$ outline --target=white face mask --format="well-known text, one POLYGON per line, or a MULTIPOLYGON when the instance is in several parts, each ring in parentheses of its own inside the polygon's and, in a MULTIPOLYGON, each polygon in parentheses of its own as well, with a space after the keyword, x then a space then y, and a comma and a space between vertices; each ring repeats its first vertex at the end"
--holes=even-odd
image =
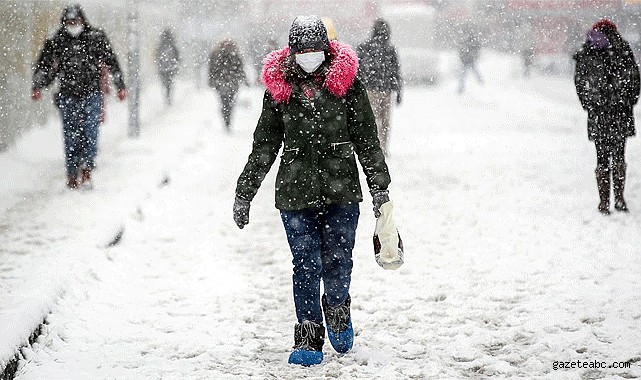
POLYGON ((325 60, 325 54, 322 50, 318 52, 299 53, 295 55, 296 62, 305 72, 309 73, 313 73, 325 60))
POLYGON ((84 30, 84 26, 80 24, 81 25, 67 25, 66 27, 66 31, 71 35, 75 37, 76 37, 84 30))

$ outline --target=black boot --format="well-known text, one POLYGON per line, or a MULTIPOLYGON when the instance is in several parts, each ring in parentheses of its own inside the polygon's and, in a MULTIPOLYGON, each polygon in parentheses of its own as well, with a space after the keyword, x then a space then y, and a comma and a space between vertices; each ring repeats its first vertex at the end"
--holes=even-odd
POLYGON ((351 320, 350 308, 351 297, 348 295, 346 300, 340 305, 333 307, 329 306, 325 294, 322 297, 322 306, 327 326, 328 337, 333 348, 340 353, 346 353, 353 347, 354 333, 351 320))
POLYGON ((617 211, 625 212, 629 211, 623 196, 626 176, 626 169, 627 165, 625 163, 615 164, 613 170, 613 189, 615 201, 615 205, 614 206, 617 211))
POLYGON ((74 190, 78 189, 80 184, 79 179, 77 176, 73 175, 68 175, 66 185, 68 189, 74 190))
POLYGON ((600 201, 598 208, 599 212, 605 215, 609 215, 610 213, 609 209, 610 195, 610 170, 606 168, 607 169, 596 168, 596 176, 600 201))
POLYGON ((325 333, 324 325, 309 321, 304 321, 301 323, 296 323, 294 330, 294 338, 295 342, 294 349, 289 357, 288 363, 306 366, 316 365, 321 363, 323 359, 323 355, 322 348, 324 343, 325 333))

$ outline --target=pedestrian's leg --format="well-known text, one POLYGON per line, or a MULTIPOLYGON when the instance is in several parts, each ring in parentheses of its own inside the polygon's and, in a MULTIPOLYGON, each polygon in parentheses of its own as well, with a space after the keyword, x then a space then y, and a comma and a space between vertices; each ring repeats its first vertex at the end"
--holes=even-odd
POLYGON ((60 95, 60 110, 62 118, 64 143, 65 162, 67 177, 67 187, 74 190, 78 185, 78 177, 80 165, 82 145, 81 144, 81 132, 80 113, 78 107, 78 102, 74 99, 60 95))
POLYGON ((219 93, 221 105, 221 112, 223 119, 225 130, 229 133, 231 126, 231 99, 229 91, 225 90, 221 90, 219 93))
POLYGON ((281 211, 281 216, 285 229, 288 241, 293 257, 293 290, 296 313, 299 323, 306 320, 322 324, 323 318, 320 303, 320 284, 322 269, 319 217, 317 208, 297 211, 281 211))
POLYGON ((465 83, 467 75, 467 73, 469 68, 467 64, 463 64, 460 70, 459 77, 458 93, 461 94, 464 92, 465 88, 465 83))
POLYGON ((613 145, 612 162, 612 169, 613 189, 615 200, 615 209, 618 211, 629 212, 624 197, 624 190, 626 178, 626 172, 627 166, 625 162, 625 151, 626 137, 617 138, 613 145))
POLYGON ((297 211, 281 211, 281 216, 293 257, 293 289, 296 312, 298 322, 294 328, 294 348, 289 357, 288 363, 306 366, 320 364, 323 359, 322 348, 324 344, 325 330, 322 322, 323 318, 320 303, 320 282, 322 270, 322 264, 320 256, 320 229, 318 209, 309 209, 297 211))
POLYGON ((83 139, 84 143, 83 156, 84 166, 82 172, 82 183, 89 183, 91 180, 91 173, 95 166, 95 159, 97 155, 98 146, 98 142, 102 97, 102 93, 95 93, 86 98, 84 106, 84 118, 83 139))
POLYGON ((610 177, 610 161, 612 153, 612 149, 610 141, 604 138, 596 138, 595 143, 597 154, 597 167, 595 171, 600 201, 598 208, 599 212, 605 215, 610 214, 609 210, 610 188, 611 184, 610 177))
POLYGON ((228 106, 228 115, 227 117, 229 126, 228 129, 231 130, 231 122, 233 114, 234 109, 236 104, 236 99, 237 91, 236 89, 232 89, 228 94, 228 98, 227 102, 228 106))
POLYGON ((165 104, 169 106, 172 102, 172 92, 171 94, 172 88, 172 78, 171 74, 167 73, 161 75, 164 88, 165 88, 165 104))
POLYGON ((471 66, 471 70, 474 75, 475 76, 478 83, 482 85, 484 84, 484 81, 476 64, 474 64, 471 66))
POLYGON ((348 205, 331 205, 326 207, 327 210, 323 216, 321 239, 321 256, 323 267, 323 276, 324 292, 330 306, 337 306, 344 302, 348 295, 351 279, 351 274, 353 265, 352 258, 352 252, 355 242, 355 234, 360 213, 358 204, 350 204, 348 205))
POLYGON ((337 352, 344 353, 352 348, 354 335, 351 318, 350 308, 351 300, 349 293, 353 265, 352 252, 355 242, 355 236, 359 215, 359 207, 357 203, 348 205, 331 205, 326 207, 326 212, 322 217, 321 258, 323 266, 323 274, 324 294, 322 298, 322 303, 329 340, 332 345, 337 352))
POLYGON ((391 126, 390 122, 391 114, 391 93, 387 93, 382 96, 380 104, 381 114, 381 123, 379 135, 381 141, 381 145, 383 152, 387 157, 389 154, 389 140, 391 131, 390 130, 391 126))

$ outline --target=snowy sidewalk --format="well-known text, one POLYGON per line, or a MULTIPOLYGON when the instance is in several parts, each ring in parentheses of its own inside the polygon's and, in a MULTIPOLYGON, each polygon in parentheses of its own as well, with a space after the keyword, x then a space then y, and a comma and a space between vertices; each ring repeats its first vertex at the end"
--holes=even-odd
POLYGON ((151 93, 143 112, 144 124, 141 138, 137 140, 127 140, 126 120, 127 110, 125 103, 110 102, 106 122, 101 128, 98 168, 94 174, 95 190, 70 192, 65 187, 64 167, 59 120, 53 119, 45 126, 29 131, 15 146, 0 156, 0 166, 3 172, 0 188, 0 341, 0 368, 4 368, 53 309, 58 298, 75 286, 76 276, 91 276, 90 265, 97 255, 104 255, 110 242, 120 233, 131 214, 135 213, 139 204, 160 186, 175 158, 185 148, 179 135, 199 132, 182 130, 178 120, 172 120, 171 114, 164 110, 159 96, 151 93), (175 144, 166 144, 167 139, 175 144))
MULTIPOLYGON (((269 174, 252 205, 249 226, 239 231, 230 219, 235 181, 251 148, 251 135, 261 108, 261 93, 256 89, 244 92, 232 135, 222 134, 213 96, 185 96, 181 106, 162 120, 155 136, 123 144, 112 170, 101 167, 105 188, 90 194, 74 194, 67 202, 88 213, 82 202, 130 189, 138 194, 110 208, 113 218, 105 213, 103 221, 122 221, 126 229, 121 243, 110 249, 96 248, 95 236, 55 243, 76 261, 67 281, 71 285, 49 319, 49 339, 22 363, 19 379, 329 379, 460 379, 464 378, 611 379, 641 378, 641 248, 641 143, 632 138, 628 146, 629 180, 627 190, 630 214, 605 218, 596 211, 597 195, 593 176, 594 148, 586 139, 584 115, 577 102, 557 96, 541 97, 543 86, 503 76, 503 60, 488 59, 481 65, 486 75, 486 87, 471 86, 465 95, 456 97, 453 79, 436 88, 408 88, 403 106, 394 112, 390 166, 392 177, 391 196, 407 252, 406 265, 396 272, 383 271, 374 262, 371 244, 374 221, 368 195, 361 207, 351 293, 356 334, 354 351, 338 356, 326 343, 324 364, 311 368, 296 368, 285 363, 293 341, 294 316, 291 289, 291 260, 278 212, 273 207, 274 170, 269 174), (630 362, 630 368, 554 370, 554 361, 630 362), (148 176, 148 185, 125 186, 128 177, 148 176), (119 172, 135 161, 134 174, 119 172), (171 179, 167 186, 156 187, 165 174, 171 179)), ((571 82, 550 81, 558 93, 572 92, 571 82)), ((68 220, 53 218, 53 209, 43 220, 68 220)))

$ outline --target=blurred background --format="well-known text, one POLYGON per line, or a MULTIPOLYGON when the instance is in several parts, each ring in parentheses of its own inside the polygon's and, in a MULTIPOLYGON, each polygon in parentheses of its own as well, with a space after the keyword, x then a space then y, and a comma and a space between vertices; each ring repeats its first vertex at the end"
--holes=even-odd
MULTIPOLYGON (((140 86, 158 80, 155 59, 155 49, 162 31, 168 27, 174 32, 182 56, 180 78, 196 82, 197 87, 206 87, 206 61, 213 47, 223 38, 231 38, 237 41, 242 50, 248 73, 256 79, 262 58, 271 49, 285 45, 291 21, 297 14, 316 14, 329 18, 334 27, 337 39, 352 45, 362 42, 369 36, 373 20, 378 17, 386 18, 392 28, 391 40, 399 52, 402 74, 407 85, 434 86, 446 76, 454 74, 448 54, 455 51, 463 29, 472 29, 477 33, 483 48, 516 55, 531 51, 533 59, 532 70, 541 75, 571 76, 573 68, 571 56, 580 46, 589 27, 599 18, 609 17, 617 24, 622 34, 631 44, 638 58, 641 54, 641 0, 285 0, 80 0, 91 24, 106 31, 128 80, 128 60, 137 48, 140 59, 140 86), (138 44, 132 43, 132 36, 139 36, 138 44)), ((42 124, 56 112, 50 102, 33 102, 29 99, 32 68, 45 39, 57 30, 66 1, 0 0, 0 151, 6 149, 25 130, 42 124)), ((53 89, 43 95, 51 96, 53 89)))

